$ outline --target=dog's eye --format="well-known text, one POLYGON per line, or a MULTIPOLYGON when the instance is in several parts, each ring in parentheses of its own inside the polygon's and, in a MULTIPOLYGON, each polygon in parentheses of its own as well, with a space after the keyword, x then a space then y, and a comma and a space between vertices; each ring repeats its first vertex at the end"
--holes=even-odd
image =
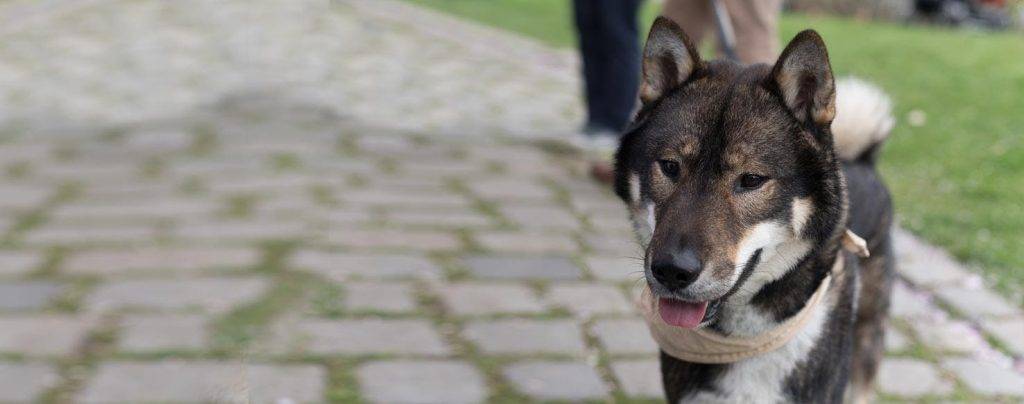
POLYGON ((765 183, 768 179, 768 177, 760 175, 748 173, 745 173, 740 177, 739 182, 739 188, 742 190, 753 190, 758 188, 765 183))
POLYGON ((678 179, 680 172, 680 167, 678 162, 671 160, 663 159, 658 161, 659 167, 664 174, 668 177, 674 180, 678 179))

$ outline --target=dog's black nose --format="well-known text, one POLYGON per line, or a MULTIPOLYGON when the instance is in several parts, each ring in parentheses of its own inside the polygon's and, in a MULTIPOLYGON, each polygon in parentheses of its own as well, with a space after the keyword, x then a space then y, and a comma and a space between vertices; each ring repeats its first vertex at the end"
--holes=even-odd
POLYGON ((669 254, 662 254, 654 257, 651 264, 652 273, 657 281, 670 290, 674 291, 685 288, 694 282, 698 278, 703 265, 693 249, 685 248, 674 251, 669 254))

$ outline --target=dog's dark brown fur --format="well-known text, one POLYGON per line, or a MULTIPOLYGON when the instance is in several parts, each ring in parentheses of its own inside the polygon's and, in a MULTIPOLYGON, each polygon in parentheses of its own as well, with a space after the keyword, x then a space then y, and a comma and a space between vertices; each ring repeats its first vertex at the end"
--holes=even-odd
MULTIPOLYGON (((852 392, 858 400, 868 397, 881 354, 893 273, 889 229, 893 218, 888 193, 873 165, 881 139, 873 137, 861 151, 836 150, 831 125, 836 113, 836 86, 822 38, 808 30, 793 39, 774 66, 761 65, 745 66, 728 61, 703 61, 680 28, 661 17, 654 23, 644 52, 641 109, 617 152, 616 191, 629 207, 646 252, 645 272, 649 286, 657 296, 693 302, 710 302, 702 325, 724 334, 744 335, 758 332, 759 323, 780 323, 799 311, 829 273, 838 255, 847 269, 832 280, 827 316, 813 346, 794 351, 804 355, 773 386, 760 386, 784 402, 842 402, 849 380, 853 381, 852 392), (866 239, 873 256, 862 260, 840 250, 840 237, 848 227, 866 239), (690 267, 687 281, 678 271, 690 267), (857 156, 840 159, 843 153, 857 156)), ((667 398, 674 403, 681 399, 710 400, 751 399, 759 386, 743 386, 750 391, 730 391, 723 381, 742 364, 711 365, 685 362, 662 353, 662 370, 667 398)))

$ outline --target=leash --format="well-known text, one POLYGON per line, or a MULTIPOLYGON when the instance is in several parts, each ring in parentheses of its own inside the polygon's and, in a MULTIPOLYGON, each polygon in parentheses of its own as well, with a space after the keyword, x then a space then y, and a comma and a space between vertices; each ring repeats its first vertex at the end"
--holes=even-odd
MULTIPOLYGON (((640 299, 639 304, 652 336, 661 348, 668 354, 679 359, 695 363, 716 364, 732 363, 774 351, 792 340, 807 324, 814 314, 815 310, 825 299, 834 277, 840 277, 844 269, 844 261, 842 254, 838 254, 829 274, 824 279, 800 311, 777 326, 759 335, 743 337, 723 335, 714 331, 700 328, 690 329, 669 325, 663 321, 658 313, 658 299, 654 297, 649 288, 645 287, 640 299)), ((862 257, 867 257, 869 253, 864 240, 847 229, 842 239, 842 247, 862 257)))

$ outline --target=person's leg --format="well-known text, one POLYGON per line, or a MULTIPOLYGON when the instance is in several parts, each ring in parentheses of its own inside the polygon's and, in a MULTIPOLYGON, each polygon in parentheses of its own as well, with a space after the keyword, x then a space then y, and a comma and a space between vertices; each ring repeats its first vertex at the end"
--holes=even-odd
POLYGON ((665 0, 663 7, 662 14, 677 23, 691 39, 698 46, 714 23, 713 11, 710 6, 710 0, 665 0))
POLYGON ((602 87, 601 66, 601 33, 600 24, 597 18, 601 11, 597 4, 589 0, 573 0, 573 7, 575 24, 577 31, 577 40, 580 52, 584 95, 587 114, 586 129, 595 125, 595 120, 599 119, 601 100, 604 96, 602 87))
POLYGON ((584 80, 588 111, 588 127, 616 132, 624 128, 630 118, 636 101, 640 71, 640 52, 636 17, 642 0, 574 0, 574 10, 583 65, 584 80))
POLYGON ((778 24, 782 6, 782 0, 724 0, 736 34, 736 52, 742 62, 747 63, 774 63, 779 51, 778 24))

